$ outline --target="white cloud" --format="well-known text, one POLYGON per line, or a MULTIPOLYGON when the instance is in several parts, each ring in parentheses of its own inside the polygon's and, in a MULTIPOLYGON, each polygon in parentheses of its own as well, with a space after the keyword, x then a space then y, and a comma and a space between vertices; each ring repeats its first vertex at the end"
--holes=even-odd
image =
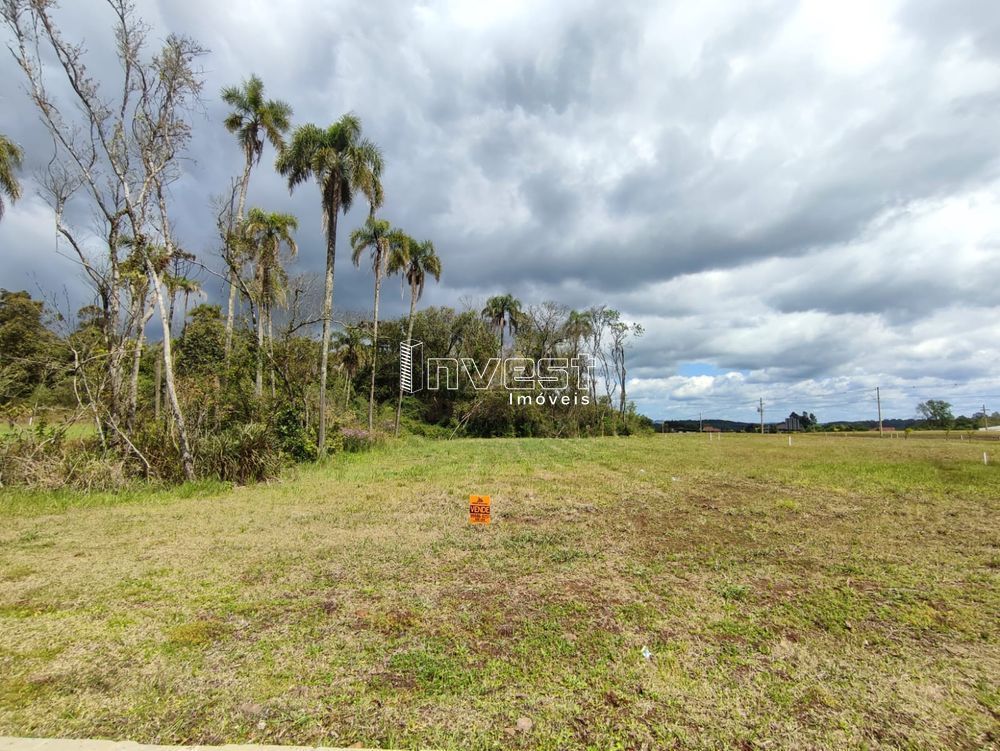
MULTIPOLYGON (((208 46, 205 119, 197 122, 190 170, 175 191, 187 246, 206 254, 213 247, 210 199, 239 168, 240 154, 222 126, 217 90, 256 71, 272 94, 292 102, 297 121, 329 122, 347 109, 357 112, 388 158, 386 215, 416 236, 433 238, 446 264, 442 284, 428 288, 428 305, 509 290, 529 302, 552 298, 579 307, 604 303, 645 324, 648 333, 631 350, 632 393, 652 415, 714 404, 750 416, 757 397, 790 401, 799 410, 817 402, 848 415, 867 413, 870 405, 828 396, 884 384, 888 408, 912 412, 916 390, 992 393, 1000 338, 1000 130, 1000 46, 992 42, 1000 11, 976 0, 764 0, 736 5, 726 0, 563 4, 438 2, 397 3, 296 0, 283 5, 254 1, 240 5, 144 0, 140 9, 157 30, 190 33, 208 46), (716 373, 678 375, 682 365, 701 362, 716 373)), ((23 286, 28 268, 52 285, 74 276, 59 260, 40 264, 38 248, 52 259, 51 222, 35 199, 12 208, 0 226, 0 286, 23 286)), ((250 201, 299 215, 300 270, 320 268, 323 256, 316 190, 307 184, 290 196, 267 156, 254 177, 250 201)), ((0 128, 28 146, 29 172, 44 165, 50 152, 18 84, 10 57, 0 61, 0 128)), ((338 266, 338 305, 367 309, 370 279, 341 262, 338 266)), ((64 14, 80 18, 66 30, 100 40, 101 14, 66 5, 64 14)), ((363 212, 341 221, 343 239, 363 212)))

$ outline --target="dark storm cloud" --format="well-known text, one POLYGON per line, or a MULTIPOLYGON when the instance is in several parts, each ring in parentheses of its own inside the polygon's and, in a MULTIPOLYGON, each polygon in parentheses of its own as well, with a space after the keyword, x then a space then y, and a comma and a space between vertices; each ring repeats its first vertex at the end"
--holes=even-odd
MULTIPOLYGON (((739 6, 728 2, 523 4, 289 2, 281 7, 145 0, 139 7, 159 39, 168 31, 191 34, 212 51, 204 60, 206 86, 184 177, 172 187, 180 241, 212 262, 217 244, 210 201, 241 168, 239 150, 220 124, 226 113, 217 92, 256 71, 272 95, 292 103, 296 122, 327 124, 351 109, 387 156, 385 216, 417 237, 434 239, 446 267, 442 284, 428 287, 427 305, 509 291, 530 302, 553 298, 577 307, 603 302, 644 323, 648 333, 633 349, 634 373, 650 379, 666 376, 681 362, 702 362, 779 381, 868 372, 983 376, 996 335, 1000 209, 1000 7, 987 0, 924 0, 828 3, 770 0, 739 6), (986 321, 968 330, 959 306, 972 298, 986 321)), ((46 286, 73 282, 65 262, 39 263, 36 249, 51 250, 53 234, 41 202, 26 198, 0 224, 0 286, 26 286, 29 270, 46 286)), ((291 273, 318 272, 324 260, 317 188, 310 182, 289 193, 268 149, 253 178, 249 202, 298 215, 300 255, 291 273)), ((10 58, 0 61, 0 128, 26 147, 29 171, 42 168, 52 148, 21 92, 10 58)), ((360 204, 340 224, 336 306, 361 311, 370 305, 371 276, 350 266, 346 236, 365 216, 360 204)), ((100 3, 65 6, 66 32, 84 35, 96 55, 92 68, 100 78, 114 74, 100 3)), ((400 313, 405 302, 389 293, 385 313, 400 313)), ((216 280, 203 279, 212 299, 220 299, 216 280)))

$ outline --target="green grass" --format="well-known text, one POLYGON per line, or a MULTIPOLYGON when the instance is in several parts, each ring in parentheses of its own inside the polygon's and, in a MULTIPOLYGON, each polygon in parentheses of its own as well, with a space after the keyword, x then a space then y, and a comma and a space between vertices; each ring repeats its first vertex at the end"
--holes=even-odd
POLYGON ((0 492, 0 735, 107 737, 159 743, 256 743, 458 748, 995 748, 1000 716, 1000 466, 982 464, 982 446, 942 440, 854 440, 802 435, 789 448, 782 437, 667 435, 633 439, 412 441, 298 470, 277 484, 234 489, 213 485, 90 496, 0 492), (467 526, 468 494, 491 494, 495 523, 488 529, 467 526), (522 716, 533 721, 531 730, 516 729, 522 716))
MULTIPOLYGON (((90 438, 96 435, 94 423, 81 421, 67 425, 65 431, 65 440, 80 440, 86 438, 90 438)), ((32 427, 25 423, 16 424, 12 427, 6 420, 0 421, 0 437, 22 430, 30 430, 32 427)), ((46 423, 50 426, 57 425, 60 423, 56 422, 54 423, 46 423)))

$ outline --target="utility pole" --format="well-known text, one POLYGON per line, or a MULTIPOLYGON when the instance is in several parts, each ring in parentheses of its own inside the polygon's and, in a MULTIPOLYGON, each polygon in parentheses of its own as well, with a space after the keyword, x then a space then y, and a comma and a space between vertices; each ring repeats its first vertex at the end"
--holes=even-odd
POLYGON ((983 404, 983 416, 984 428, 988 430, 989 426, 986 408, 986 404, 983 404))
POLYGON ((760 414, 760 429, 761 435, 764 435, 764 409, 763 400, 761 396, 757 410, 760 414))
POLYGON ((704 432, 703 429, 703 423, 702 414, 700 411, 699 416, 699 432, 704 432))
POLYGON ((878 419, 879 431, 880 437, 883 437, 883 429, 881 408, 880 401, 880 389, 877 385, 876 390, 876 394, 878 414, 878 419))

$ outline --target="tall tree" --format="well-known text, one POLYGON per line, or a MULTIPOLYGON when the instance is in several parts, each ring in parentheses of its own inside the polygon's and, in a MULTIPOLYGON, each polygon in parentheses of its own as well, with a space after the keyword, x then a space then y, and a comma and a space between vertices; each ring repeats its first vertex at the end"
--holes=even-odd
POLYGON ((951 404, 943 400, 928 399, 928 400, 917 405, 917 411, 924 418, 929 426, 941 428, 950 428, 954 421, 951 404))
MULTIPOLYGON (((410 288, 411 295, 406 337, 407 347, 411 346, 416 301, 423 295, 427 274, 433 276, 436 281, 440 280, 442 269, 440 258, 436 254, 434 244, 429 240, 418 243, 410 237, 405 243, 399 243, 391 254, 387 266, 388 274, 401 273, 410 288)), ((396 411, 394 432, 398 437, 403 395, 403 388, 401 379, 396 411)))
POLYGON ((409 239, 401 230, 393 228, 387 220, 378 219, 372 214, 367 219, 364 225, 353 231, 350 238, 352 247, 352 261, 356 267, 360 266, 361 258, 365 250, 369 250, 375 279, 374 286, 374 293, 371 367, 372 371, 369 398, 368 429, 373 430, 373 424, 377 362, 379 310, 381 282, 386 272, 386 266, 392 254, 406 255, 409 239))
MULTIPOLYGON (((179 295, 184 294, 185 290, 196 286, 197 282, 187 274, 193 274, 195 256, 175 245, 161 271, 161 281, 166 293, 166 305, 168 326, 164 329, 172 338, 175 330, 177 301, 179 295)), ((154 377, 154 387, 161 398, 164 397, 163 369, 158 369, 154 377)), ((166 250, 160 246, 147 249, 147 252, 154 252, 154 257, 163 259, 167 258, 166 250)), ((128 243, 134 243, 133 238, 127 238, 128 243)), ((184 325, 182 320, 182 330, 184 325)))
POLYGON ((365 333, 362 327, 358 325, 346 325, 343 331, 338 333, 334 343, 337 363, 345 375, 345 399, 344 404, 345 410, 349 404, 353 382, 359 371, 368 363, 369 355, 365 333))
POLYGON ((55 211, 57 232, 77 256, 105 312, 104 336, 108 345, 106 370, 110 393, 105 417, 119 440, 144 461, 121 424, 123 367, 130 331, 122 323, 121 300, 125 293, 120 273, 121 236, 129 234, 137 241, 164 335, 162 354, 167 393, 186 479, 194 479, 194 461, 175 384, 169 322, 161 288, 162 259, 153 256, 146 238, 158 236, 168 261, 175 249, 170 229, 166 187, 180 176, 179 161, 192 135, 188 114, 200 96, 203 81, 195 63, 204 50, 191 39, 170 34, 157 54, 147 54, 148 28, 137 16, 132 0, 107 0, 106 7, 111 13, 120 78, 113 93, 92 78, 83 45, 67 41, 53 16, 53 2, 34 0, 3 0, 0 15, 14 37, 10 49, 27 79, 29 92, 54 142, 56 152, 43 183, 55 211), (106 257, 93 261, 80 231, 67 221, 66 208, 76 194, 83 194, 105 235, 106 257), (46 81, 53 73, 65 79, 55 90, 65 91, 72 102, 68 107, 51 93, 46 81))
POLYGON ((505 294, 489 298, 481 313, 484 319, 488 321, 498 333, 500 342, 499 356, 502 356, 504 345, 504 328, 508 330, 512 336, 516 334, 522 313, 520 301, 509 294, 505 294))
POLYGON ((250 208, 244 228, 244 232, 255 252, 255 278, 253 288, 257 295, 257 341, 255 395, 260 398, 263 392, 263 359, 265 327, 270 331, 271 309, 280 296, 280 291, 285 277, 281 259, 281 248, 286 247, 292 257, 297 253, 297 246, 292 234, 298 227, 297 219, 289 214, 266 212, 259 208, 250 208))
POLYGON ((611 350, 611 358, 616 378, 619 400, 619 407, 618 411, 622 426, 626 428, 626 413, 627 405, 626 382, 627 378, 626 359, 626 351, 629 345, 630 338, 637 338, 643 336, 644 330, 640 324, 621 321, 617 311, 612 311, 613 319, 609 327, 611 350))
POLYGON ((582 344, 591 333, 592 325, 592 319, 589 311, 583 311, 571 310, 568 315, 565 326, 565 334, 567 339, 572 343, 574 356, 580 352, 582 344))
POLYGON ((590 311, 583 311, 571 310, 567 318, 565 329, 566 338, 570 341, 572 348, 571 354, 573 359, 577 360, 577 382, 583 385, 589 373, 589 367, 579 364, 579 358, 584 344, 593 333, 593 318, 590 311))
POLYGON ((337 221, 338 213, 348 211, 357 192, 363 193, 374 207, 380 205, 382 198, 381 175, 383 167, 383 158, 377 146, 363 136, 360 119, 352 114, 347 114, 324 130, 312 124, 301 126, 293 132, 289 145, 280 152, 276 164, 278 171, 287 178, 290 191, 313 176, 320 190, 322 212, 326 238, 326 267, 322 319, 318 445, 318 456, 324 456, 326 432, 326 392, 333 306, 337 221))
POLYGON ((46 314, 43 302, 32 299, 28 292, 0 289, 0 405, 13 399, 26 397, 36 388, 47 383, 53 364, 57 359, 58 339, 46 326, 46 314))
MULTIPOLYGON (((251 170, 260 161, 266 138, 279 153, 284 147, 284 135, 289 128, 292 109, 288 104, 280 100, 265 98, 263 81, 253 74, 239 86, 225 87, 221 93, 221 99, 233 109, 223 123, 229 132, 235 134, 245 157, 244 169, 239 188, 236 224, 242 224, 251 170)), ((227 365, 231 353, 235 303, 238 285, 234 275, 238 275, 244 261, 238 243, 226 243, 227 262, 231 276, 226 320, 225 357, 227 365)))
POLYGON ((20 185, 15 175, 15 170, 21 168, 23 157, 23 151, 11 140, 0 134, 0 218, 4 216, 5 207, 3 196, 5 193, 13 204, 21 197, 21 190, 20 185))
MULTIPOLYGON (((138 404, 138 386, 142 354, 145 340, 145 327, 155 311, 149 303, 148 277, 145 272, 145 258, 148 253, 160 258, 163 254, 162 248, 152 249, 139 248, 134 238, 127 237, 121 242, 132 250, 121 265, 121 276, 128 289, 131 302, 129 306, 130 326, 136 329, 132 353, 132 366, 126 408, 126 424, 130 432, 135 429, 138 404)), ((169 284, 168 277, 165 273, 163 277, 165 283, 169 284)))
POLYGON ((182 319, 181 336, 183 337, 186 331, 188 319, 188 311, 190 296, 202 293, 202 285, 196 280, 184 277, 180 282, 180 291, 183 296, 182 319))
POLYGON ((540 304, 528 306, 519 318, 518 343, 519 352, 525 356, 537 360, 554 356, 560 344, 566 340, 566 322, 569 311, 567 307, 554 301, 546 301, 540 304))

